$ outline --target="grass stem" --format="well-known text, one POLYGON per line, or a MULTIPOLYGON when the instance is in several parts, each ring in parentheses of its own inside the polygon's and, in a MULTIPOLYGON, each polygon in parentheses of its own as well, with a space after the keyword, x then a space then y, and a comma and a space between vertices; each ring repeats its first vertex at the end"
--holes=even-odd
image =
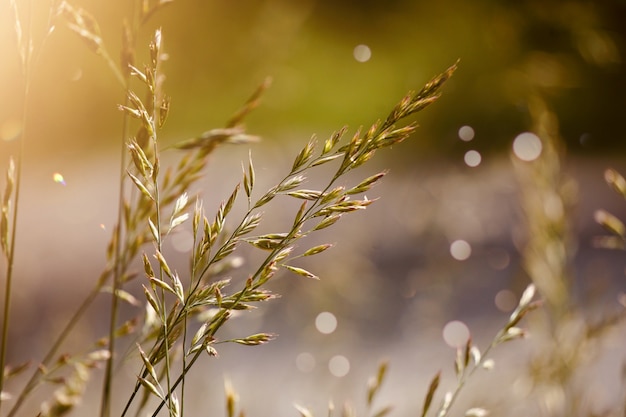
MULTIPOLYGON (((16 164, 14 192, 14 205, 12 213, 11 230, 10 242, 8 242, 8 246, 4 303, 3 307, 2 340, 0 344, 0 395, 4 391, 5 377, 5 370, 7 351, 9 344, 9 329, 11 309, 11 301, 15 255, 15 245, 17 233, 17 225, 19 209, 21 184, 23 159, 24 158, 30 95, 31 57, 30 45, 32 41, 31 28, 32 0, 29 0, 27 4, 27 11, 25 31, 26 35, 25 43, 17 46, 21 49, 22 60, 23 85, 22 129, 19 148, 19 153, 16 164)), ((14 3, 16 19, 20 19, 17 13, 17 5, 14 3)), ((0 412, 2 405, 2 401, 0 401, 0 412)))

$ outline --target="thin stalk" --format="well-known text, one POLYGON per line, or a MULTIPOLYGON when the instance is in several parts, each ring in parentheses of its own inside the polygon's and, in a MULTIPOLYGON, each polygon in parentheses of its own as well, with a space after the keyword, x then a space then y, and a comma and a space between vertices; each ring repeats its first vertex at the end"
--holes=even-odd
MULTIPOLYGON (((4 386, 4 373, 6 356, 6 352, 8 345, 8 334, 10 319, 10 306, 12 287, 12 282, 13 274, 16 230, 19 196, 20 192, 21 172, 23 149, 23 145, 20 145, 20 154, 17 161, 16 167, 15 194, 14 201, 15 201, 12 219, 12 226, 11 239, 6 272, 6 278, 4 304, 3 312, 2 339, 0 350, 0 392, 3 392, 4 386)), ((2 401, 0 401, 0 409, 2 405, 2 401)))
MULTIPOLYGON (((169 346, 169 342, 168 338, 169 334, 167 311, 165 307, 165 290, 161 288, 161 300, 162 306, 161 311, 162 315, 161 319, 163 324, 163 333, 165 348, 165 355, 166 377, 168 392, 171 393, 171 384, 169 346)), ((161 254, 162 250, 161 213, 160 195, 158 181, 155 174, 154 179, 154 196, 155 202, 156 220, 155 224, 158 238, 156 243, 157 249, 161 254)), ((157 139, 157 125, 156 121, 158 117, 157 112, 157 103, 156 90, 152 95, 152 127, 154 134, 153 146, 156 160, 155 164, 158 168, 158 157, 159 153, 157 139)), ((169 411, 170 417, 174 415, 173 403, 169 401, 169 411)), ((164 269, 160 264, 159 269, 159 279, 163 280, 164 269)))
MULTIPOLYGON (((119 301, 117 296, 117 292, 121 286, 120 279, 123 273, 123 266, 121 261, 122 255, 122 226, 124 211, 125 186, 126 152, 125 142, 128 134, 128 115, 124 114, 123 121, 122 140, 120 160, 119 186, 118 203, 117 224, 114 233, 116 242, 114 257, 114 273, 112 287, 112 297, 110 315, 108 348, 110 355, 107 361, 104 379, 100 413, 101 417, 110 417, 111 390, 113 375, 115 343, 116 338, 115 333, 117 322, 117 318, 119 307, 119 301)), ((126 98, 125 105, 128 105, 128 98, 126 98)), ((127 78, 125 83, 128 84, 127 78)))
MULTIPOLYGON (((196 256, 195 255, 196 248, 198 243, 197 238, 197 230, 194 230, 193 236, 191 264, 190 287, 192 286, 196 276, 197 272, 197 265, 195 261, 196 256)), ((183 328, 183 347, 182 364, 183 370, 187 368, 187 356, 184 351, 184 347, 186 346, 187 342, 187 320, 188 316, 185 314, 184 319, 183 328)), ((185 416, 184 415, 185 381, 187 380, 184 378, 182 379, 181 394, 180 405, 181 409, 180 411, 181 417, 185 416)), ((196 201, 196 210, 199 210, 197 205, 198 203, 196 201)), ((175 384, 174 389, 177 388, 175 384)), ((194 214, 195 217, 195 211, 194 214)))
MULTIPOLYGON (((4 373, 8 341, 10 318, 10 308, 13 276, 15 253, 15 244, 17 232, 17 224, 19 208, 22 171, 22 163, 25 151, 26 128, 27 116, 29 105, 30 76, 31 68, 31 53, 29 45, 31 44, 31 26, 32 0, 29 0, 28 4, 26 26, 26 41, 24 45, 20 45, 23 55, 23 70, 24 82, 23 97, 22 120, 22 132, 20 140, 19 152, 16 165, 14 206, 12 216, 12 227, 7 260, 5 292, 3 312, 2 335, 2 341, 0 344, 0 393, 3 393, 5 378, 4 373)), ((0 409, 2 405, 2 401, 0 401, 0 409)))
MULTIPOLYGON (((127 156, 126 141, 129 129, 129 115, 124 112, 120 151, 119 182, 117 222, 115 232, 114 272, 112 286, 112 295, 110 315, 108 348, 110 355, 107 361, 102 391, 101 408, 101 417, 109 417, 111 410, 111 394, 114 366, 114 356, 116 340, 115 333, 118 315, 119 303, 117 292, 121 286, 120 280, 123 275, 125 269, 121 260, 125 254, 122 248, 122 227, 124 216, 124 202, 126 191, 126 176, 127 156)), ((128 106, 129 76, 127 71, 122 72, 114 62, 107 54, 105 59, 113 72, 124 87, 125 93, 125 100, 124 105, 128 106)), ((137 1, 133 1, 132 5, 133 27, 133 41, 138 30, 137 18, 137 1)))
MULTIPOLYGON (((21 173, 23 150, 23 145, 20 145, 20 155, 18 158, 16 166, 15 194, 14 201, 15 201, 12 219, 12 226, 11 239, 7 266, 3 316, 2 335, 2 339, 0 351, 0 393, 4 388, 4 373, 6 356, 6 352, 8 345, 8 334, 10 319, 10 307, 14 261, 16 229, 19 197, 20 191, 21 173)), ((0 409, 2 404, 0 400, 0 409)))
MULTIPOLYGON (((106 280, 102 278, 107 276, 107 271, 105 271, 95 287, 90 292, 69 320, 65 327, 61 331, 40 363, 44 367, 48 366, 67 337, 99 294, 106 280)), ((41 371, 38 367, 33 373, 18 397, 17 398, 7 417, 11 417, 15 416, 29 395, 40 383, 41 371)), ((120 262, 116 261, 116 269, 117 276, 121 276, 127 262, 120 262)), ((16 184, 19 184, 19 173, 16 179, 16 184)), ((16 198, 20 187, 16 186, 16 198)), ((121 242, 118 238, 118 247, 121 247, 121 242)), ((3 343, 7 338, 3 336, 3 343)), ((9 316, 5 312, 5 317, 9 316)), ((17 213, 17 202, 16 209, 15 213, 17 213)), ((124 166, 124 161, 121 165, 124 166)), ((15 234, 15 227, 13 231, 15 234)))
MULTIPOLYGON (((151 114, 148 121, 152 137, 151 137, 155 161, 150 177, 154 189, 152 198, 154 202, 155 218, 154 224, 155 232, 154 241, 156 249, 160 256, 162 252, 162 239, 163 235, 161 225, 161 212, 160 189, 158 180, 159 166, 159 153, 157 135, 158 126, 157 121, 159 116, 157 103, 158 97, 157 92, 156 75, 158 72, 158 57, 157 64, 151 69, 155 75, 149 88, 151 97, 151 114)), ((172 389, 171 384, 169 346, 169 342, 168 338, 169 334, 168 318, 166 304, 166 297, 165 290, 161 287, 160 296, 159 316, 162 323, 163 333, 162 343, 165 350, 165 368, 168 392, 172 389)), ((135 388, 122 413, 122 417, 126 414, 133 399, 139 388, 137 383, 135 388)), ((158 279, 163 281, 165 272, 163 266, 159 260, 159 275, 158 279)), ((170 416, 174 415, 174 405, 170 401, 169 408, 169 412, 170 416)), ((158 45, 156 45, 156 54, 159 55, 158 45)), ((145 367, 143 377, 145 377, 145 367)))

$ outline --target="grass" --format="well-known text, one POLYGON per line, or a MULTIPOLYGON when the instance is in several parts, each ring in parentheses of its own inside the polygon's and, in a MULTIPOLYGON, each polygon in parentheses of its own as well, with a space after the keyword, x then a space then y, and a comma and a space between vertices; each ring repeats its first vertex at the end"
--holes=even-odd
MULTIPOLYGON (((25 12, 25 23, 15 1, 10 2, 15 15, 17 47, 21 58, 24 103, 22 126, 28 127, 31 72, 46 38, 53 36, 51 28, 62 20, 111 71, 113 79, 127 91, 118 108, 124 121, 119 143, 121 156, 117 221, 105 251, 106 265, 82 302, 36 366, 6 364, 13 318, 11 312, 15 258, 23 158, 29 132, 24 128, 20 138, 21 154, 9 161, 0 222, 0 241, 6 264, 0 361, 0 416, 16 416, 40 389, 50 394, 41 405, 41 416, 68 415, 82 400, 94 369, 104 367, 99 410, 92 410, 90 415, 156 415, 185 416, 188 374, 203 354, 213 358, 229 344, 255 346, 269 343, 276 335, 263 332, 225 340, 221 336, 236 311, 260 307, 277 296, 267 286, 279 273, 317 280, 316 272, 301 266, 303 258, 316 257, 333 247, 330 243, 310 244, 310 236, 325 235, 344 216, 367 209, 374 201, 365 194, 386 175, 384 171, 349 183, 346 176, 369 162, 379 150, 401 143, 413 134, 417 126, 410 118, 437 100, 441 89, 457 68, 456 63, 415 92, 410 92, 384 117, 369 128, 349 134, 344 126, 322 142, 312 138, 301 148, 280 180, 268 189, 259 189, 251 151, 235 187, 213 214, 206 213, 201 195, 193 192, 204 174, 209 156, 228 143, 244 145, 260 141, 258 137, 247 132, 242 122, 258 106, 271 81, 266 79, 224 125, 164 148, 160 135, 170 108, 162 71, 164 35, 160 29, 153 32, 144 63, 135 62, 142 48, 134 44, 142 28, 171 1, 138 1, 124 31, 120 64, 114 61, 91 14, 66 2, 53 2, 46 36, 38 47, 32 47, 30 22, 32 9, 25 12), (96 340, 86 352, 60 355, 59 349, 76 328, 89 306, 105 294, 110 294, 108 334, 96 340), (190 228, 193 238, 188 271, 178 273, 164 243, 180 228, 190 228), (296 208, 283 229, 257 233, 267 213, 286 200, 297 201, 296 208), (137 382, 124 399, 113 395, 117 367, 129 363, 135 367, 137 382), (228 272, 239 267, 238 256, 245 245, 261 254, 242 280, 228 278, 228 272), (120 302, 144 306, 142 315, 120 323, 120 302), (162 166, 164 152, 179 152, 181 157, 173 166, 162 166), (13 376, 31 372, 22 387, 10 383, 13 376), (134 343, 134 348, 124 354, 118 343, 134 343), (142 292, 132 293, 138 280, 142 292), (312 182, 322 184, 317 188, 305 188, 312 182), (138 260, 143 271, 134 271, 138 260)), ((540 162, 518 165, 520 181, 532 180, 523 186, 529 234, 525 256, 526 268, 531 281, 516 308, 484 350, 470 339, 458 348, 454 362, 455 382, 443 395, 441 372, 431 378, 420 407, 421 416, 451 416, 454 403, 478 370, 492 368, 491 349, 526 335, 519 322, 542 303, 534 299, 538 290, 546 306, 543 320, 548 335, 557 335, 559 329, 574 320, 583 321, 569 299, 569 286, 566 277, 568 231, 565 210, 561 216, 546 217, 536 199, 549 194, 565 207, 554 118, 541 99, 530 101, 536 129, 547 149, 540 162), (543 273, 547 262, 552 275, 543 273), (549 255, 556 246, 558 257, 549 255)), ((538 356, 544 367, 555 366, 543 382, 565 386, 580 358, 564 363, 562 345, 555 339, 538 356)), ((392 413, 392 406, 375 406, 389 366, 384 361, 366 387, 366 408, 368 415, 379 417, 392 413)), ((626 228, 614 217, 602 211, 596 217, 617 236, 601 240, 605 246, 624 248, 626 228)), ((599 323, 587 324, 578 336, 579 343, 598 336, 621 319, 621 315, 599 323)), ((231 383, 225 383, 226 416, 242 415, 231 383)), ((615 171, 607 171, 607 181, 625 197, 626 181, 615 171)), ((485 416, 488 410, 475 406, 464 413, 469 416, 485 416)), ((304 417, 313 416, 309 409, 297 404, 295 411, 304 417)), ((356 415, 347 405, 339 412, 344 417, 356 415)), ((575 416, 575 405, 563 409, 575 416)), ((327 415, 336 413, 331 403, 327 415)))

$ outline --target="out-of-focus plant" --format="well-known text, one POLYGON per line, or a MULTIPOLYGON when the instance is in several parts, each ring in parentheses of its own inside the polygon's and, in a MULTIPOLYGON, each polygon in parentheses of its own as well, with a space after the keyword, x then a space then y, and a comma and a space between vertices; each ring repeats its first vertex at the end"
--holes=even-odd
MULTIPOLYGON (((529 98, 529 112, 534 123, 531 134, 534 138, 534 146, 538 147, 535 158, 525 158, 519 155, 512 156, 516 174, 521 187, 521 197, 526 223, 526 235, 521 248, 524 269, 545 301, 545 308, 531 323, 535 340, 531 345, 533 352, 530 364, 530 373, 527 377, 532 388, 528 402, 528 409, 542 416, 585 416, 592 412, 591 407, 596 406, 589 396, 595 383, 588 374, 598 359, 598 347, 603 337, 625 318, 624 309, 616 312, 607 310, 602 319, 595 321, 589 319, 580 302, 573 295, 575 288, 571 268, 577 244, 574 240, 571 222, 571 215, 577 196, 576 184, 564 172, 563 164, 564 146, 560 139, 557 118, 540 95, 529 98), (590 380, 581 385, 581 378, 590 380)), ((619 246, 620 221, 603 211, 596 213, 596 219, 619 235, 600 240, 607 246, 619 246)), ((614 187, 621 181, 614 171, 607 171, 607 179, 614 187)))

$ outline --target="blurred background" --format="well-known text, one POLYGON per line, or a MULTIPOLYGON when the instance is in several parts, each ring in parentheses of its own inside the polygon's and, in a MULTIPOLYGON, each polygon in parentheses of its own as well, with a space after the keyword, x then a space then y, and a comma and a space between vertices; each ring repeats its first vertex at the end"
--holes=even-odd
MULTIPOLYGON (((373 374, 380 358, 390 358, 391 372, 382 396, 397 407, 396 415, 418 412, 430 377, 441 368, 447 385, 453 386, 454 342, 442 337, 445 325, 461 320, 461 340, 466 324, 478 346, 485 346, 506 318, 533 275, 537 252, 550 258, 550 248, 529 254, 528 247, 545 243, 534 228, 547 218, 546 232, 561 246, 553 273, 567 285, 567 302, 587 321, 619 309, 618 295, 624 288, 624 254, 595 248, 592 237, 605 233, 593 220, 595 211, 604 208, 620 217, 626 206, 602 179, 606 168, 624 170, 626 78, 624 69, 626 1, 466 1, 240 0, 236 2, 177 0, 158 11, 139 32, 136 62, 140 67, 148 59, 147 46, 156 28, 161 28, 168 59, 164 64, 165 90, 172 100, 169 118, 159 139, 164 147, 222 125, 268 75, 274 80, 260 107, 245 120, 248 131, 263 138, 251 147, 261 191, 271 187, 288 171, 296 154, 313 133, 323 140, 344 124, 355 130, 385 116, 398 100, 459 60, 459 68, 437 102, 413 118, 421 125, 412 139, 384 152, 350 179, 356 181, 389 167, 391 173, 367 197, 380 199, 365 212, 351 215, 318 239, 337 245, 306 266, 323 279, 317 283, 282 275, 271 287, 284 297, 242 318, 224 337, 238 337, 259 331, 280 333, 278 340, 259 348, 223 345, 219 360, 198 365, 194 390, 200 410, 222 412, 223 375, 228 373, 249 415, 295 415, 294 401, 324 416, 329 397, 339 406, 348 398, 362 410, 367 376, 373 374)), ((38 356, 88 291, 104 266, 104 251, 116 218, 122 117, 116 106, 124 100, 124 91, 102 59, 59 19, 48 35, 50 4, 38 1, 32 8, 33 63, 24 149, 21 209, 18 226, 14 312, 23 325, 12 325, 10 362, 38 356)), ((519 341, 495 354, 504 363, 489 374, 479 375, 473 391, 460 398, 463 406, 489 406, 501 415, 569 415, 557 405, 571 402, 574 391, 585 388, 574 410, 581 415, 617 415, 604 412, 623 409, 623 331, 611 331, 584 356, 595 360, 573 362, 572 389, 529 401, 537 371, 532 369, 533 345, 519 341)), ((12 11, 6 1, 0 7, 0 165, 4 173, 10 156, 18 155, 22 133, 23 84, 12 11)), ((213 157, 201 188, 208 207, 216 207, 239 180, 249 146, 220 148, 213 157)), ((118 62, 124 19, 132 14, 132 2, 77 0, 71 3, 88 11, 97 19, 107 51, 118 62)), ((105 296, 90 313, 74 342, 89 341, 107 331, 105 296)), ((180 270, 186 268, 185 239, 172 238, 171 251, 180 253, 180 270)), ((294 214, 281 206, 275 207, 277 229, 294 214)), ((26 0, 15 0, 24 26, 28 16, 26 0)), ((174 163, 180 154, 167 150, 164 159, 174 163)), ((121 382, 116 394, 124 398, 128 386, 121 382)), ((551 321, 565 320, 554 307, 551 321)), ((133 369, 128 369, 126 384, 134 382, 133 369)))

